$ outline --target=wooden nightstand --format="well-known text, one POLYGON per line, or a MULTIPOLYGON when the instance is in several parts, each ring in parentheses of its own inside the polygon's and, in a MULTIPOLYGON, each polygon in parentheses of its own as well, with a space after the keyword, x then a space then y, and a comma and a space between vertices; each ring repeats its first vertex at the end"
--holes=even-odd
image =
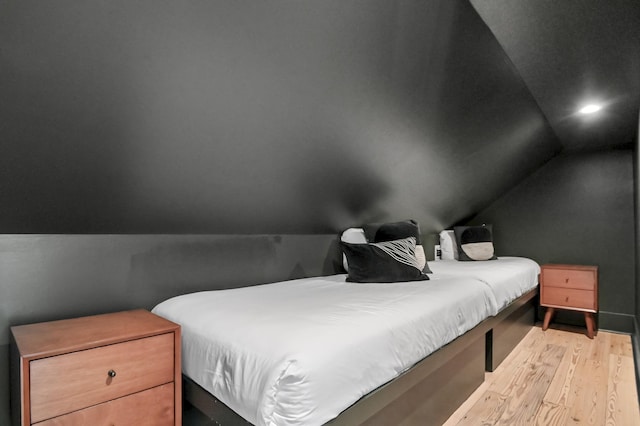
POLYGON ((541 266, 540 283, 540 305, 547 307, 542 329, 546 331, 555 309, 566 309, 584 312, 587 329, 587 336, 593 339, 595 330, 594 313, 598 312, 598 266, 548 264, 541 266))
POLYGON ((24 426, 34 424, 41 426, 105 424, 132 425, 181 425, 182 417, 180 329, 178 325, 144 310, 130 311, 12 327, 12 371, 14 380, 14 400, 21 406, 14 406, 14 415, 21 415, 20 424, 24 426))

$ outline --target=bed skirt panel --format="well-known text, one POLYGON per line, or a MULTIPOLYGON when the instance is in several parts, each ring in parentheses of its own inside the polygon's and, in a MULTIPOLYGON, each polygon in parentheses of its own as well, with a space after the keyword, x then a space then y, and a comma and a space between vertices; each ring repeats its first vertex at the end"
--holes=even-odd
POLYGON ((486 371, 491 372, 495 370, 513 350, 522 339, 531 329, 535 323, 538 290, 536 289, 524 295, 493 319, 493 323, 491 328, 486 334, 486 342, 485 346, 486 350, 486 371))

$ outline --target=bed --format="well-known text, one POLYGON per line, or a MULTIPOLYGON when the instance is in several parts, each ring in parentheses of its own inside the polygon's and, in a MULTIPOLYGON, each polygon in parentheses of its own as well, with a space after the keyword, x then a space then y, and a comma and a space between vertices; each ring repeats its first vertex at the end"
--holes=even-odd
POLYGON ((193 293, 172 298, 157 305, 152 312, 181 324, 185 399, 220 424, 244 424, 271 425, 440 424, 484 381, 484 371, 494 369, 504 356, 499 351, 511 352, 515 324, 533 324, 533 303, 537 290, 537 263, 523 258, 500 258, 490 262, 430 262, 431 272, 424 280, 387 283, 348 282, 353 273, 301 279, 244 288, 193 293))
POLYGON ((331 420, 359 399, 402 373, 433 352, 471 329, 496 312, 495 300, 489 289, 474 279, 463 277, 439 280, 394 283, 390 285, 346 282, 346 274, 295 280, 238 289, 194 293, 173 298, 158 305, 152 312, 182 325, 183 347, 183 373, 251 423, 259 425, 319 425, 331 420), (212 328, 212 324, 226 325, 212 328))

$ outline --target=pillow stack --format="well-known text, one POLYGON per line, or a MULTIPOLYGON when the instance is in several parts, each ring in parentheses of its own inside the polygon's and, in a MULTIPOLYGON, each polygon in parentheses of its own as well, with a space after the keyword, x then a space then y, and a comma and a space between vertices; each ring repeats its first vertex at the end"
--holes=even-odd
POLYGON ((457 226, 452 230, 445 230, 440 233, 440 241, 442 258, 444 260, 477 261, 492 260, 496 259, 493 242, 492 225, 483 225, 481 226, 457 226))
POLYGON ((353 282, 376 282, 381 283, 424 280, 429 279, 426 273, 431 272, 426 264, 426 259, 420 239, 420 233, 418 223, 413 220, 391 223, 367 224, 360 228, 350 228, 343 232, 341 239, 341 244, 344 255, 343 263, 349 275, 347 280, 353 282))
POLYGON ((454 230, 458 246, 459 260, 473 261, 490 260, 498 259, 494 253, 492 230, 491 226, 482 225, 484 226, 463 226, 455 227, 454 230))

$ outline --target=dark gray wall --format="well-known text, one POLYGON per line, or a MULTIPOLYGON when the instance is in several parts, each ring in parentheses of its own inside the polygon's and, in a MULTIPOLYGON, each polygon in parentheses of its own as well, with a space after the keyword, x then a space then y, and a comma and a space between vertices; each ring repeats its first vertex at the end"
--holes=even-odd
POLYGON ((332 233, 361 221, 412 217, 434 228, 473 213, 546 161, 559 147, 536 103, 488 28, 466 0, 396 1, 381 0, 267 1, 228 0, 175 2, 163 1, 8 1, 0 2, 0 104, 2 153, 0 162, 0 233, 332 233))
POLYGON ((598 152, 565 154, 558 156, 476 216, 471 222, 493 224, 498 255, 516 255, 530 257, 541 263, 561 263, 599 265, 599 324, 601 328, 633 332, 633 319, 636 309, 636 271, 634 200, 634 156, 632 150, 608 150, 598 152))
POLYGON ((145 306, 181 292, 255 284, 289 278, 335 272, 335 235, 340 229, 370 221, 416 218, 428 234, 471 215, 547 161, 561 148, 533 98, 488 28, 467 0, 395 1, 382 0, 270 1, 225 0, 176 2, 162 1, 56 1, 11 0, 0 2, 0 231, 5 234, 0 240, 0 424, 4 424, 8 325, 145 306))

